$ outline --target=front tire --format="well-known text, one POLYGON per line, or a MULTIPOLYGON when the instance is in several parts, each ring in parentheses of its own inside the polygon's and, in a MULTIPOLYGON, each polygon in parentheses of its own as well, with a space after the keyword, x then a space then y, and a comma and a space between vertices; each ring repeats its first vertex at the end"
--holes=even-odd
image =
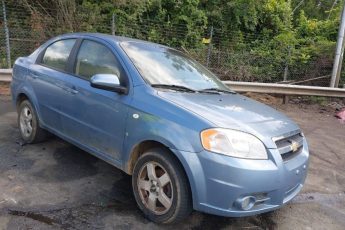
POLYGON ((18 108, 18 124, 20 131, 21 136, 25 143, 37 143, 42 141, 46 139, 47 133, 47 132, 40 127, 38 117, 36 112, 30 101, 26 100, 23 100, 20 104, 18 108))
POLYGON ((192 210, 192 203, 191 194, 188 181, 182 167, 176 158, 171 153, 164 149, 156 148, 148 151, 141 156, 136 163, 132 177, 132 184, 135 198, 139 207, 147 218, 156 223, 175 223, 183 219, 189 215, 192 210))

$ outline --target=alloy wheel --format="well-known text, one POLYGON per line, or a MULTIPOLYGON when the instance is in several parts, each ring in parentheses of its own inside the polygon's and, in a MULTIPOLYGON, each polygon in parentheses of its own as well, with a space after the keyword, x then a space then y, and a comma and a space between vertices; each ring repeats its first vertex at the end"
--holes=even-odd
POLYGON ((173 201, 173 190, 171 178, 167 172, 164 167, 156 162, 150 161, 143 165, 138 175, 137 184, 139 192, 140 197, 143 204, 151 211, 157 215, 162 215, 169 211, 173 201))
POLYGON ((32 113, 29 107, 27 106, 26 106, 22 108, 20 115, 20 128, 22 135, 29 138, 32 133, 33 129, 32 124, 33 118, 32 113))

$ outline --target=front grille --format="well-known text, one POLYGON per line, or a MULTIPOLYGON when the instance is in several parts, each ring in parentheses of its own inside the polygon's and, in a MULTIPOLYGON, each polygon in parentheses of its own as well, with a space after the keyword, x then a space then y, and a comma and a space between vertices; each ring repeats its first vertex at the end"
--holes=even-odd
POLYGON ((283 137, 277 138, 274 140, 278 149, 278 150, 282 157, 283 161, 286 161, 294 157, 300 153, 302 151, 303 147, 303 136, 300 132, 293 134, 286 137, 283 137))

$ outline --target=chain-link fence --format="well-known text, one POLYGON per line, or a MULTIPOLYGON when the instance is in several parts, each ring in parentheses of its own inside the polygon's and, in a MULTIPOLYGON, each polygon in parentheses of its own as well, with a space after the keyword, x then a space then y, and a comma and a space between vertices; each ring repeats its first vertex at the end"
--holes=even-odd
POLYGON ((76 31, 105 33, 131 37, 156 42, 174 47, 188 54, 209 68, 223 80, 249 81, 311 85, 329 86, 330 76, 332 71, 333 57, 335 49, 336 41, 320 42, 312 47, 310 43, 290 42, 288 36, 279 38, 270 38, 252 33, 244 33, 238 34, 210 26, 202 28, 187 28, 185 24, 162 23, 156 20, 144 19, 135 19, 127 20, 116 14, 95 15, 92 11, 81 8, 77 9, 84 14, 70 19, 65 15, 55 14, 56 9, 42 8, 38 11, 24 4, 12 5, 6 5, 6 9, 0 13, 0 28, 0 68, 8 68, 6 38, 5 28, 9 30, 9 47, 12 65, 16 58, 28 55, 41 44, 48 39, 59 34, 76 31), (8 18, 4 20, 4 12, 8 18))

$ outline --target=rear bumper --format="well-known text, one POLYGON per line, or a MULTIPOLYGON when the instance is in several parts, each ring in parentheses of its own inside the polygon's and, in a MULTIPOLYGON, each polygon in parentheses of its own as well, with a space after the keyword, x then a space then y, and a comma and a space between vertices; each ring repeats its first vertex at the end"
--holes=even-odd
POLYGON ((288 202, 299 193, 303 186, 307 173, 309 158, 309 152, 306 141, 304 140, 303 150, 295 157, 287 161, 283 161, 278 151, 274 149, 270 149, 270 159, 266 160, 250 160, 234 158, 205 151, 197 153, 183 152, 176 150, 172 150, 180 159, 185 169, 189 179, 193 195, 193 205, 196 210, 212 214, 224 216, 235 217, 253 215, 276 209, 288 202), (250 210, 243 210, 237 206, 238 200, 247 196, 252 196, 256 198, 255 204, 250 210))

